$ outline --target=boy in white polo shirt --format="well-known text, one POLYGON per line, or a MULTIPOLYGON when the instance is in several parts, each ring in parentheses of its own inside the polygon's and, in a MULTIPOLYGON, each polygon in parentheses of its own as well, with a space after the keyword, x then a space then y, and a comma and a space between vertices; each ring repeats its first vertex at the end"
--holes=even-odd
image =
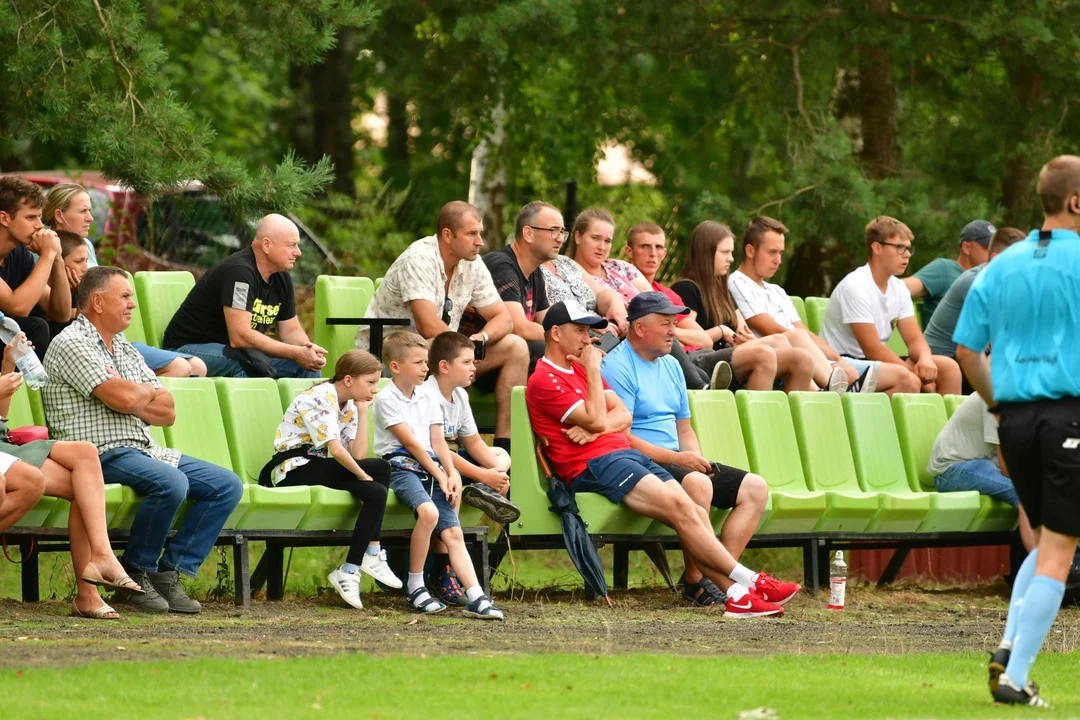
POLYGON ((904 223, 892 217, 880 216, 866 225, 865 236, 869 263, 848 274, 834 289, 827 307, 822 329, 824 340, 839 353, 848 358, 881 362, 878 384, 888 383, 889 392, 937 392, 943 394, 958 394, 962 388, 960 368, 952 358, 933 355, 918 324, 909 291, 899 277, 906 269, 912 254, 913 233, 904 223), (907 345, 909 358, 901 358, 887 346, 888 340, 896 327, 907 345))
POLYGON ((398 499, 413 510, 417 519, 411 539, 406 595, 411 606, 424 614, 440 612, 447 606, 431 597, 425 586, 423 572, 433 533, 445 544, 451 565, 464 584, 468 601, 463 611, 466 616, 481 619, 503 619, 503 613, 495 607, 480 586, 460 528, 458 512, 461 496, 461 478, 455 468, 443 435, 441 402, 438 395, 423 387, 427 371, 427 343, 419 334, 400 330, 387 337, 383 345, 383 360, 391 375, 391 382, 376 397, 373 407, 375 423, 375 451, 392 465, 390 488, 398 499))

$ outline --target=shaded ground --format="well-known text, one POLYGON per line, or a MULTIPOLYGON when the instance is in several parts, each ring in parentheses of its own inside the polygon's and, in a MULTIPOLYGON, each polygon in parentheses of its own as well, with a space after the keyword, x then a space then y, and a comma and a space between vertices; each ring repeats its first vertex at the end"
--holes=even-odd
MULTIPOLYGON (((882 653, 983 651, 997 644, 1006 608, 1003 587, 936 590, 903 587, 884 591, 849 587, 848 608, 841 613, 825 610, 825 596, 797 596, 783 619, 725 621, 718 610, 694 609, 663 589, 637 590, 614 594, 615 608, 585 603, 579 594, 531 591, 514 599, 498 598, 510 618, 504 623, 465 620, 454 609, 435 617, 422 617, 406 609, 401 599, 381 593, 365 595, 365 611, 348 610, 338 599, 275 602, 257 601, 249 611, 226 604, 207 604, 201 616, 147 616, 128 612, 120 622, 94 621, 69 617, 67 605, 54 601, 25 605, 11 600, 0 601, 0 667, 48 667, 112 660, 163 660, 205 656, 258 657, 314 656, 347 653, 430 655, 448 653, 575 652, 597 654, 656 652, 689 655, 793 653, 882 653)), ((1080 610, 1063 611, 1047 643, 1052 651, 1080 649, 1080 610)))

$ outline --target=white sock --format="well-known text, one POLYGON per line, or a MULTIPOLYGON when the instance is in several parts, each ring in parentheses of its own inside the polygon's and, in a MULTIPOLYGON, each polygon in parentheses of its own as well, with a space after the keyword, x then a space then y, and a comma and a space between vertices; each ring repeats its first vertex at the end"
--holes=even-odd
POLYGON ((728 598, 736 602, 740 601, 744 597, 749 593, 746 587, 736 582, 737 583, 732 584, 726 592, 728 598))
POLYGON ((474 601, 480 597, 484 595, 482 588, 478 584, 470 587, 466 590, 466 594, 469 601, 474 601))
POLYGON ((409 571, 407 581, 407 593, 410 594, 416 590, 424 587, 424 581, 423 572, 415 573, 409 571))
POLYGON ((1012 642, 1002 640, 999 646, 1000 649, 1009 650, 1011 651, 1012 647, 1012 642))
POLYGON ((747 587, 753 586, 758 575, 738 562, 735 567, 729 575, 729 578, 734 582, 747 587))

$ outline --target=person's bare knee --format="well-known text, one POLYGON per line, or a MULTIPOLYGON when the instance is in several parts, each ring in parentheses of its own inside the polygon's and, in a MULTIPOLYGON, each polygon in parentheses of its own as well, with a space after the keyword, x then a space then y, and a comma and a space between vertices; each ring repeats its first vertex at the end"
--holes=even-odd
POLYGON ((447 548, 462 546, 464 545, 464 537, 460 527, 448 527, 440 533, 440 538, 447 548))
POLYGON ((205 363, 202 359, 194 356, 186 359, 190 367, 190 376, 197 377, 206 377, 209 372, 205 363))
POLYGON ((769 491, 767 483, 764 478, 759 475, 752 473, 747 473, 742 482, 739 489, 736 500, 736 505, 746 505, 759 509, 763 509, 767 505, 769 491))
POLYGON ((698 506, 706 508, 710 507, 713 493, 712 480, 706 475, 696 471, 688 474, 684 477, 681 483, 683 490, 698 506))
POLYGON ((23 461, 17 461, 5 472, 7 495, 17 494, 23 498, 28 507, 32 507, 43 497, 46 489, 46 481, 43 471, 23 461))
POLYGON ((425 502, 416 507, 416 527, 425 529, 429 531, 433 529, 437 523, 439 515, 439 511, 433 502, 425 502))
POLYGON ((489 448, 496 459, 494 469, 500 472, 508 472, 511 466, 511 458, 509 453, 504 449, 500 447, 489 448))
POLYGON ((157 376, 183 378, 191 376, 191 365, 188 360, 182 357, 177 357, 163 367, 156 371, 157 376))

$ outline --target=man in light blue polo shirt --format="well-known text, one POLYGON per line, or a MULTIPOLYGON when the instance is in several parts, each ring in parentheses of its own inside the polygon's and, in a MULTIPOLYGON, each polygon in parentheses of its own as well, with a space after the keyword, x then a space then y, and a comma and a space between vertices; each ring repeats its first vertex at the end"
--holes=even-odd
POLYGON ((996 702, 1046 707, 1035 685, 1028 681, 1028 673, 1061 605, 1067 577, 1080 534, 1080 236, 1076 231, 1080 214, 1080 156, 1058 156, 1041 169, 1037 189, 1046 216, 1042 227, 1004 252, 977 277, 967 297, 956 328, 957 358, 973 387, 1000 418, 999 433, 1003 457, 1033 529, 1037 545, 1017 571, 1004 637, 990 660, 990 690, 996 702), (992 345, 992 371, 983 352, 992 345))
MULTIPOLYGON (((630 445, 663 467, 679 482, 694 502, 707 511, 711 506, 732 511, 723 525, 720 541, 733 557, 738 558, 757 526, 768 498, 768 486, 760 476, 707 460, 701 453, 697 437, 692 427, 685 379, 679 363, 670 355, 678 316, 688 314, 688 308, 675 305, 664 293, 653 291, 636 295, 628 305, 628 330, 626 339, 606 355, 601 366, 603 378, 617 394, 632 417, 630 445)), ((710 605, 724 601, 724 593, 697 569, 690 557, 686 556, 684 598, 699 605, 710 605)))

